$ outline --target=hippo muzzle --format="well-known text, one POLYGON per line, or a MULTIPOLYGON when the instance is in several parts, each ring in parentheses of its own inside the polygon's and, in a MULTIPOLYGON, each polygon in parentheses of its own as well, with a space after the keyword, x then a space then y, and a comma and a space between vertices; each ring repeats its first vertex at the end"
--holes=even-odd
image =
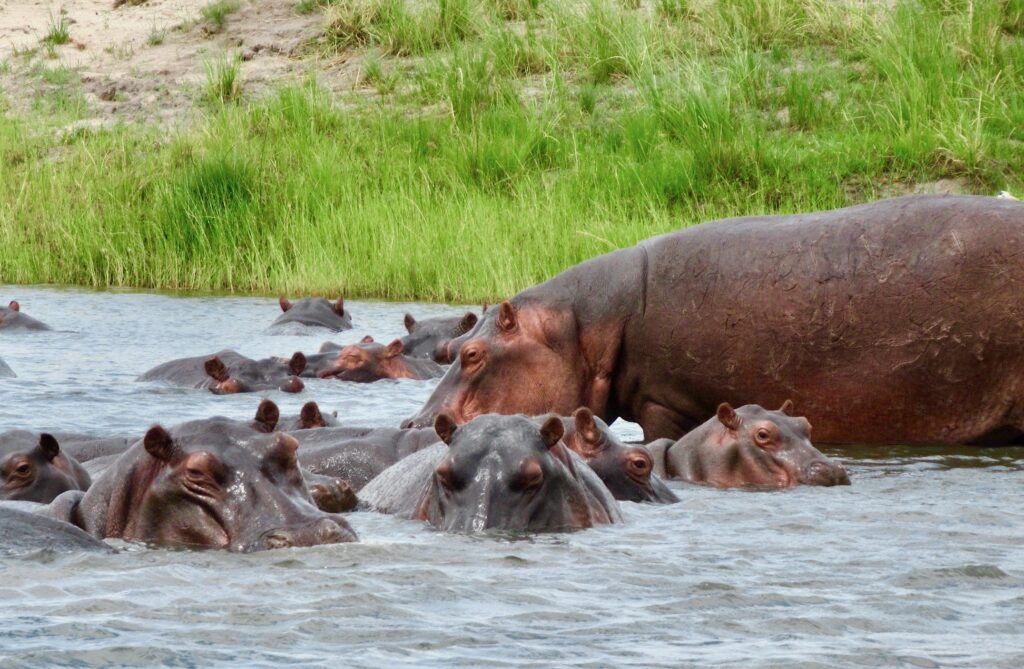
POLYGON ((324 518, 306 525, 296 527, 275 529, 265 532, 247 552, 282 548, 301 547, 308 547, 320 545, 352 542, 358 540, 356 534, 346 525, 329 518, 324 518))
POLYGON ((841 464, 827 460, 815 460, 801 470, 799 474, 799 480, 801 484, 827 487, 839 485, 850 485, 850 480, 847 472, 841 464))

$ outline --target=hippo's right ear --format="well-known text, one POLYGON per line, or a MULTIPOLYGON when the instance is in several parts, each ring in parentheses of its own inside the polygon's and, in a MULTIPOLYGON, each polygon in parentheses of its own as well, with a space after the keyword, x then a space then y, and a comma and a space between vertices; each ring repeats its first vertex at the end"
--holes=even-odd
POLYGON ((316 402, 310 401, 303 405, 300 411, 300 427, 303 429, 309 429, 317 427, 326 427, 326 423, 316 402))
POLYGON ((408 333, 412 333, 416 325, 416 321, 414 317, 409 313, 404 314, 404 325, 408 333))
POLYGON ((13 300, 9 302, 9 308, 13 311, 20 311, 20 304, 15 300, 13 300))
POLYGON ((741 419, 729 403, 721 403, 716 412, 717 419, 728 429, 735 431, 740 428, 742 421, 741 419))
POLYGON ((548 449, 551 449, 561 441, 564 435, 564 425, 562 419, 557 416, 550 416, 543 424, 540 429, 541 434, 548 449))
POLYGON ((459 335, 469 332, 478 322, 478 318, 473 312, 467 312, 463 317, 460 322, 457 329, 459 335))
POLYGON ((344 299, 341 297, 339 297, 332 307, 332 310, 340 317, 344 315, 344 299))
POLYGON ((279 304, 282 311, 286 312, 292 308, 292 305, 286 297, 282 296, 279 299, 279 304))
POLYGON ((599 444, 601 434, 595 422, 593 413, 589 408, 584 406, 577 409, 573 414, 576 432, 582 437, 588 447, 588 452, 595 452, 599 450, 597 447, 599 444))
POLYGON ((515 309, 509 301, 504 301, 500 306, 496 322, 499 328, 505 332, 511 332, 516 328, 517 322, 517 317, 515 309))
POLYGON ((794 402, 790 399, 786 399, 778 411, 788 416, 793 416, 794 408, 794 402))
POLYGON ((144 438, 144 446, 146 451, 154 458, 163 462, 169 463, 176 458, 178 449, 171 436, 161 425, 154 425, 147 432, 144 438))
POLYGON ((46 433, 40 434, 38 445, 40 449, 48 461, 53 461, 60 453, 60 448, 57 440, 53 435, 46 433))
POLYGON ((437 434, 446 445, 451 445, 454 433, 458 429, 454 419, 448 413, 442 412, 435 417, 434 428, 437 434))
POLYGON ((374 343, 374 338, 370 335, 365 335, 360 341, 360 343, 368 344, 369 343, 374 343))
POLYGON ((278 406, 271 399, 263 399, 257 408, 254 420, 259 430, 268 433, 272 432, 276 427, 280 417, 280 412, 278 406))

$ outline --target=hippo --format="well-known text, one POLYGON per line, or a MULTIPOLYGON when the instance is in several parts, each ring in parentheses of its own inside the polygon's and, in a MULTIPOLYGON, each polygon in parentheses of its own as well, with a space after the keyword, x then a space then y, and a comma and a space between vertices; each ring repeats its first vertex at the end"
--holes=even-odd
POLYGON ((595 472, 617 500, 665 504, 679 502, 678 498, 655 472, 652 458, 646 449, 641 446, 628 446, 612 433, 606 423, 585 407, 581 407, 569 418, 562 418, 565 426, 564 444, 582 458, 595 472))
POLYGON ((6 364, 2 358, 0 358, 0 378, 13 378, 17 376, 13 370, 6 364))
POLYGON ((723 488, 737 487, 786 488, 802 485, 832 486, 851 484, 844 466, 827 458, 810 443, 809 436, 811 427, 806 418, 793 416, 793 403, 787 400, 778 411, 769 411, 758 405, 747 405, 734 409, 727 403, 720 404, 715 416, 679 440, 660 439, 648 445, 657 475, 723 488))
POLYGON ((14 500, 49 503, 63 492, 88 489, 91 483, 89 475, 78 461, 62 452, 57 439, 49 433, 35 434, 20 429, 0 434, 0 500, 14 500))
POLYGON ((791 396, 815 422, 818 443, 912 444, 939 443, 1013 444, 1024 439, 1024 306, 1015 287, 1024 286, 1024 203, 987 197, 920 194, 818 213, 725 219, 662 235, 583 263, 488 310, 419 414, 403 424, 423 427, 444 410, 462 424, 483 413, 566 414, 584 405, 608 423, 620 417, 641 424, 646 440, 678 438, 710 417, 719 403, 749 401, 775 407, 791 396))
POLYGON ((97 552, 114 553, 113 548, 87 534, 71 524, 29 511, 0 504, 0 555, 22 555, 44 550, 54 552, 97 552))
POLYGON ((282 417, 273 429, 291 433, 295 431, 332 427, 338 427, 340 424, 335 415, 323 413, 315 401, 309 401, 302 406, 297 416, 282 417))
POLYGON ((224 350, 211 355, 172 360, 151 369, 138 377, 136 381, 161 381, 184 387, 207 389, 216 394, 229 394, 277 389, 284 392, 297 393, 304 389, 304 384, 299 377, 306 365, 305 355, 297 352, 289 359, 272 358, 253 360, 230 350, 224 350))
POLYGON ((20 304, 16 301, 11 300, 7 307, 0 306, 0 330, 4 330, 15 331, 19 330, 30 331, 47 331, 52 329, 47 325, 25 314, 20 311, 20 304))
POLYGON ((472 311, 460 316, 430 318, 418 321, 409 313, 405 313, 404 322, 408 335, 402 338, 403 354, 414 357, 429 358, 441 364, 450 364, 451 360, 448 344, 453 339, 461 336, 472 330, 479 318, 472 311))
POLYGON ((399 338, 385 346, 376 342, 351 344, 341 349, 331 364, 319 372, 319 378, 334 378, 345 381, 362 382, 372 382, 384 379, 397 379, 401 378, 422 379, 437 378, 443 375, 443 368, 432 360, 413 357, 403 354, 403 343, 399 338))
POLYGON ((562 419, 552 416, 539 426, 526 416, 483 415, 458 428, 453 418, 442 412, 436 419, 435 429, 444 444, 438 444, 403 459, 375 478, 359 493, 363 503, 376 510, 421 520, 446 531, 465 532, 496 530, 519 532, 563 531, 623 521, 617 502, 593 471, 561 443, 564 431, 562 419))
POLYGON ((168 546, 225 549, 236 553, 286 547, 339 543, 358 540, 355 533, 342 517, 316 508, 295 458, 299 443, 287 433, 255 434, 253 428, 230 421, 209 419, 184 423, 169 431, 158 424, 149 429, 144 438, 121 456, 85 493, 66 493, 55 500, 45 512, 52 517, 70 522, 97 538, 115 538, 168 546))
POLYGON ((340 297, 333 303, 321 297, 307 298, 291 303, 287 298, 282 296, 278 301, 282 312, 268 328, 268 332, 272 334, 281 334, 293 331, 296 326, 300 328, 307 327, 324 328, 333 331, 344 331, 352 328, 351 315, 344 307, 344 300, 340 297))
MULTIPOLYGON (((327 341, 322 343, 317 353, 305 354, 306 364, 301 376, 305 378, 320 378, 320 373, 332 369, 335 365, 336 360, 339 352, 347 346, 347 344, 340 344, 333 342, 327 341)), ((359 343, 364 344, 369 344, 374 343, 374 339, 370 334, 360 339, 359 343)))

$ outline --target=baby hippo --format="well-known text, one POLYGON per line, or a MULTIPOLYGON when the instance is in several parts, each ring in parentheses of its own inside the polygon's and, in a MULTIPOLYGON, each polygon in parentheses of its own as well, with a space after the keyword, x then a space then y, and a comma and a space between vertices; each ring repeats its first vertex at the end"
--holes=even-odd
POLYGON ((468 332, 476 325, 478 318, 473 312, 467 312, 461 316, 429 318, 418 321, 409 313, 405 314, 404 322, 408 335, 402 338, 405 354, 414 357, 429 358, 441 364, 449 364, 448 345, 451 340, 468 332))
POLYGON ((746 405, 734 410, 727 402, 720 405, 715 416, 677 441, 662 439, 647 445, 654 461, 655 472, 662 476, 720 487, 787 488, 802 484, 824 486, 849 485, 849 478, 843 466, 827 458, 810 443, 809 436, 811 427, 806 418, 792 416, 793 404, 788 399, 778 411, 767 410, 758 405, 746 405))
POLYGON ((52 435, 45 433, 38 436, 27 431, 18 430, 0 434, 0 500, 13 500, 37 502, 48 504, 59 495, 70 490, 87 490, 91 482, 88 473, 75 459, 61 452, 58 442, 52 435))
POLYGON ((402 378, 421 379, 438 378, 444 374, 443 368, 431 360, 403 355, 403 343, 398 338, 386 346, 373 342, 362 342, 346 346, 339 351, 334 360, 325 366, 318 374, 322 378, 335 378, 346 381, 361 382, 372 382, 384 379, 397 379, 402 378))
POLYGON ((49 326, 31 317, 21 313, 18 301, 11 301, 7 307, 0 307, 0 330, 17 330, 40 331, 51 330, 49 326))
POLYGON ((282 312, 267 330, 272 334, 285 333, 296 326, 301 327, 316 327, 336 331, 352 329, 351 315, 344 307, 344 299, 339 297, 334 303, 320 297, 302 299, 295 303, 291 303, 286 297, 280 297, 279 304, 282 312))

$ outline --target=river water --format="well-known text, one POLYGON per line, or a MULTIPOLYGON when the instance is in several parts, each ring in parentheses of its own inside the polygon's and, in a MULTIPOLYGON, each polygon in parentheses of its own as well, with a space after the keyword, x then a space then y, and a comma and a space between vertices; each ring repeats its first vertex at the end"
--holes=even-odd
MULTIPOLYGON (((657 667, 1023 667, 1024 661, 1024 449, 823 449, 848 465, 852 487, 767 492, 724 491, 674 484, 683 502, 662 508, 625 503, 625 525, 519 539, 441 534, 421 524, 370 513, 350 514, 361 543, 247 554, 149 549, 120 543, 121 554, 0 556, 0 667, 215 666, 657 667)), ((161 361, 233 348, 252 357, 316 350, 327 335, 268 336, 262 331, 278 313, 275 299, 195 297, 0 286, 0 301, 20 300, 23 311, 55 327, 54 333, 0 334, 0 354, 19 375, 0 381, 0 430, 16 428, 113 434, 141 433, 154 422, 172 423, 217 414, 246 419, 254 411, 260 395, 227 396, 133 382, 137 375, 161 361)), ((310 380, 303 395, 267 393, 289 414, 310 398, 352 425, 394 425, 418 409, 437 381, 384 381, 369 385, 310 380)), ((345 344, 368 333, 385 342, 403 333, 402 314, 408 310, 421 317, 451 313, 453 307, 350 301, 355 329, 329 338, 345 344)), ((636 425, 617 425, 624 437, 638 437, 636 425)))

